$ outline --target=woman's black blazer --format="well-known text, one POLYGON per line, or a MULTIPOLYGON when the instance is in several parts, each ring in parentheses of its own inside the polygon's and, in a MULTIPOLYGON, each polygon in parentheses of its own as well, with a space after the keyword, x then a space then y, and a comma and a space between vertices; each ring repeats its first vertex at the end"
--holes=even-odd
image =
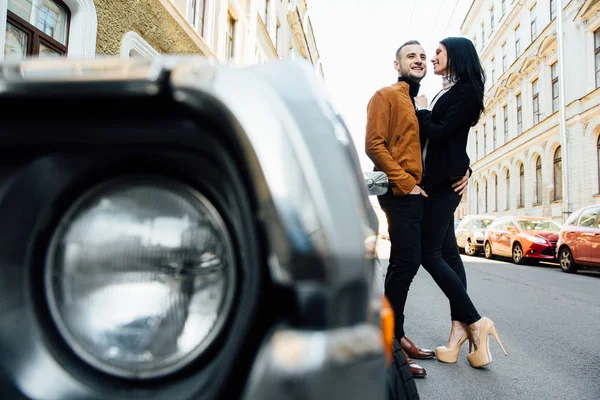
POLYGON ((470 161, 466 151, 468 136, 471 126, 477 122, 480 114, 479 103, 475 89, 471 83, 459 81, 437 100, 432 110, 422 110, 416 111, 419 120, 422 149, 428 137, 427 153, 424 165, 423 184, 426 189, 448 184, 455 178, 464 176, 469 167, 470 161))

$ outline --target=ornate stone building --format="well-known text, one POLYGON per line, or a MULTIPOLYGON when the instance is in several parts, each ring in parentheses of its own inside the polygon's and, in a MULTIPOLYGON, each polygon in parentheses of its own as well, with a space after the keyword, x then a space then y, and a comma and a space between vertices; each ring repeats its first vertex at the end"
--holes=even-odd
POLYGON ((323 74, 318 50, 312 27, 309 9, 305 0, 0 0, 0 46, 5 49, 0 55, 0 60, 17 59, 33 56, 45 57, 62 56, 73 58, 90 58, 107 55, 120 55, 124 57, 158 57, 162 54, 201 54, 212 59, 239 64, 252 64, 280 58, 305 57, 323 74))
POLYGON ((600 189, 599 159, 600 153, 600 0, 563 0, 564 9, 559 13, 556 0, 474 0, 461 28, 462 34, 472 40, 478 50, 487 75, 486 92, 486 113, 472 130, 468 146, 474 172, 468 191, 468 213, 502 215, 513 214, 551 217, 560 222, 571 212, 582 206, 598 202, 600 189), (564 76, 559 75, 557 47, 557 19, 562 16, 564 52, 564 76), (564 78, 565 94, 563 115, 559 102, 559 81, 564 78), (560 123, 564 114, 565 119, 567 146, 563 146, 560 123), (562 166, 566 154, 568 169, 562 166))

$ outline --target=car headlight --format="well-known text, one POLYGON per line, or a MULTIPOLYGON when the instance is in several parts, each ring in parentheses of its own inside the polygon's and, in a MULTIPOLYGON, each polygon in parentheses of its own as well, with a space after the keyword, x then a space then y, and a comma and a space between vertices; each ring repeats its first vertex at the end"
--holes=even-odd
POLYGON ((525 235, 526 239, 534 243, 542 245, 548 244, 547 240, 541 237, 533 235, 525 235))
POLYGON ((213 341, 221 329, 231 309, 235 287, 235 269, 232 242, 225 224, 215 207, 203 195, 180 183, 145 180, 121 180, 103 184, 87 193, 65 214, 52 238, 46 262, 45 283, 46 295, 52 316, 62 337, 76 354, 99 370, 122 377, 133 378, 148 378, 162 376, 181 368, 198 357, 213 341))

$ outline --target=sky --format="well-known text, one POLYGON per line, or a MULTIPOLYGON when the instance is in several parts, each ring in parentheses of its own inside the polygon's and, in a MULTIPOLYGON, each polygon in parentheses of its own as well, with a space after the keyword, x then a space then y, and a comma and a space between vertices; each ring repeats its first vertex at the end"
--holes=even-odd
POLYGON ((372 164, 364 152, 364 141, 367 103, 373 94, 382 87, 392 84, 397 80, 397 73, 393 66, 395 52, 400 45, 408 40, 417 39, 423 46, 428 58, 428 74, 421 83, 421 94, 425 94, 431 100, 441 88, 441 78, 433 74, 430 61, 440 40, 448 36, 460 36, 460 27, 473 0, 309 0, 308 4, 325 77, 325 84, 338 110, 348 125, 358 151, 363 171, 372 170, 372 164))

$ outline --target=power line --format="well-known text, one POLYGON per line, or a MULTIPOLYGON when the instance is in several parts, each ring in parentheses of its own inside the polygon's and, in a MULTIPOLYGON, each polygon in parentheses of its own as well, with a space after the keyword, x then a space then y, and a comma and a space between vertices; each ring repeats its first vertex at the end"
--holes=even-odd
POLYGON ((414 0, 413 3, 413 5, 410 17, 409 19, 410 21, 408 30, 407 35, 411 35, 410 34, 412 27, 412 23, 416 7, 417 1, 419 0, 414 0))
POLYGON ((456 0, 455 4, 449 19, 443 34, 442 37, 444 38, 446 37, 446 33, 454 15, 460 0, 456 0))
POLYGON ((445 2, 445 0, 442 0, 442 2, 438 9, 438 12, 436 18, 434 22, 433 27, 429 32, 427 39, 427 42, 428 44, 431 38, 431 35, 436 27, 443 8, 443 6, 445 2))

